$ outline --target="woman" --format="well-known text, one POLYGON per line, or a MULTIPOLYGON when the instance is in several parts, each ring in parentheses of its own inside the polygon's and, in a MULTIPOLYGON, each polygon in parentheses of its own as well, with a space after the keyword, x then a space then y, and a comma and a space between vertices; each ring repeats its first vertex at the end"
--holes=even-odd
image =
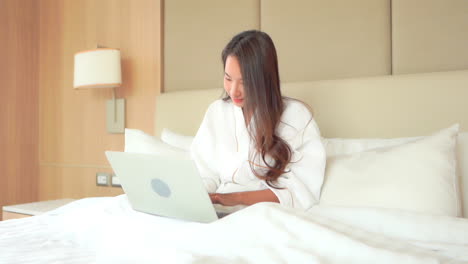
POLYGON ((270 37, 264 32, 253 30, 237 34, 227 45, 221 54, 224 67, 224 78, 225 98, 213 102, 209 107, 192 145, 192 154, 213 203, 226 206, 251 205, 260 202, 278 202, 286 206, 307 209, 318 202, 323 181, 325 165, 325 151, 320 139, 320 133, 308 107, 301 102, 293 99, 282 97, 281 93, 276 50, 270 37))

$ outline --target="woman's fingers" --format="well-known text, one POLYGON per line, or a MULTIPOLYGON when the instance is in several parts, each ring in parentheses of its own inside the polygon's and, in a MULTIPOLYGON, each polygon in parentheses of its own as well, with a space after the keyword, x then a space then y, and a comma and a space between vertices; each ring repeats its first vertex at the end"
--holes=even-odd
POLYGON ((212 203, 214 204, 217 203, 215 204, 219 203, 219 195, 216 193, 209 193, 210 198, 212 203))

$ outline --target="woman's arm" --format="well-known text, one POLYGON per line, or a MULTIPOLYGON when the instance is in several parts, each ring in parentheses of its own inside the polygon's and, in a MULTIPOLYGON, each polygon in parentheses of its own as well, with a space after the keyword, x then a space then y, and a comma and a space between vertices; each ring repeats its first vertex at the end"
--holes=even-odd
POLYGON ((273 202, 280 203, 277 197, 269 188, 264 190, 243 192, 225 193, 209 193, 212 203, 219 204, 226 206, 245 205, 250 205, 261 202, 273 202))
POLYGON ((215 116, 214 114, 219 106, 219 101, 216 101, 211 104, 205 114, 204 118, 196 135, 191 145, 191 155, 202 178, 207 191, 211 193, 216 191, 220 183, 219 172, 217 166, 215 140, 215 132, 216 122, 213 120, 215 116))

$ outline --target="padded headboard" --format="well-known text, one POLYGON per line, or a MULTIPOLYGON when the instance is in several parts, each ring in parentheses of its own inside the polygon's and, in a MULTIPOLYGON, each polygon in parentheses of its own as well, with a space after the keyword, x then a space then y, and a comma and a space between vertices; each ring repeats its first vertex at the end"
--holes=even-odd
POLYGON ((258 29, 269 33, 277 48, 281 78, 285 82, 301 82, 331 79, 364 77, 397 74, 460 70, 468 70, 468 35, 465 31, 468 27, 468 0, 355 0, 351 1, 335 0, 244 0, 230 1, 208 0, 171 0, 164 2, 164 56, 163 92, 193 89, 207 89, 221 86, 223 73, 220 53, 231 37, 243 30, 258 29))
MULTIPOLYGON (((311 105, 323 136, 328 137, 359 138, 364 137, 400 137, 424 135, 457 122, 461 125, 461 130, 468 131, 468 70, 458 71, 359 78, 282 84, 282 90, 284 95, 300 99, 311 105)), ((163 93, 157 97, 155 119, 155 132, 158 136, 164 127, 186 135, 195 135, 208 104, 222 96, 222 88, 203 90, 191 90, 163 93)))
MULTIPOLYGON (((320 128, 323 137, 331 138, 335 137, 348 138, 380 138, 405 137, 427 135, 458 122, 462 131, 468 131, 468 71, 458 71, 363 78, 308 82, 300 83, 286 83, 281 86, 284 94, 306 102, 312 106, 315 118, 320 128)), ((222 96, 222 88, 203 90, 193 90, 164 93, 157 97, 155 119, 155 135, 160 135, 162 128, 168 128, 177 133, 194 136, 201 122, 208 105, 222 96)), ((468 177, 462 180, 464 203, 465 216, 468 211, 468 177)), ((462 174, 468 175, 468 161, 464 161, 463 169, 462 174)), ((458 151, 468 151, 464 149, 458 151)))

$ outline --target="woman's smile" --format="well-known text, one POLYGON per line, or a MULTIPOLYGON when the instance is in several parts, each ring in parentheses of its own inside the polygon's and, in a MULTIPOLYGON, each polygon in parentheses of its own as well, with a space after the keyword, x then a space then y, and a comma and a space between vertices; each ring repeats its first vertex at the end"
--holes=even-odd
POLYGON ((232 100, 233 100, 235 104, 242 104, 243 100, 244 99, 240 99, 232 98, 232 100))

